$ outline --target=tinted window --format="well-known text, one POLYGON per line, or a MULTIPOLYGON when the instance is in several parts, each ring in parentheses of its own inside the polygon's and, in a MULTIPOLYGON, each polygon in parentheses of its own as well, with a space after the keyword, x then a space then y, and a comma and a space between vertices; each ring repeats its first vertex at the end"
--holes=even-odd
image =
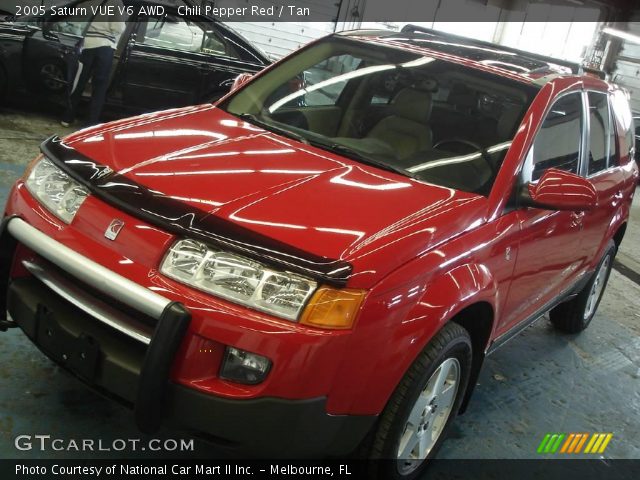
POLYGON ((610 104, 610 120, 609 143, 609 154, 608 167, 619 165, 619 161, 620 157, 619 154, 616 124, 610 104))
POLYGON ((52 22, 50 27, 51 31, 71 35, 78 36, 78 37, 82 36, 84 30, 87 24, 87 21, 81 21, 64 20, 56 22, 52 22))
POLYGON ((607 168, 608 146, 608 142, 610 130, 610 121, 607 95, 602 93, 592 92, 588 92, 589 114, 589 126, 590 130, 589 141, 588 172, 589 175, 596 173, 607 168))
POLYGON ((626 146, 622 148, 621 156, 627 156, 629 149, 633 148, 634 143, 633 120, 628 101, 624 92, 620 90, 616 90, 611 97, 613 110, 617 123, 618 130, 624 137, 626 146))
POLYGON ((58 20, 59 16, 51 16, 49 20, 56 20, 49 23, 49 27, 51 31, 69 35, 78 36, 78 37, 82 36, 88 22, 93 15, 91 13, 91 2, 82 2, 75 5, 79 13, 83 7, 87 13, 83 15, 66 16, 58 20))
MULTIPOLYGON (((101 21, 102 14, 94 15, 93 11, 101 2, 96 3, 94 0, 89 0, 83 2, 75 3, 68 15, 50 15, 47 17, 47 24, 50 31, 60 33, 66 35, 81 37, 85 32, 89 21, 101 21)), ((117 3, 108 0, 106 6, 115 9, 114 15, 108 15, 111 21, 120 21, 125 22, 128 18, 127 12, 120 12, 117 3)), ((63 5, 70 2, 51 2, 54 4, 63 5)))
POLYGON ((567 95, 558 100, 552 107, 535 138, 531 153, 532 161, 532 181, 540 178, 545 170, 551 167, 574 173, 578 172, 582 125, 582 107, 581 94, 578 92, 567 95))
POLYGON ((174 16, 168 16, 159 18, 150 17, 143 27, 144 33, 138 36, 138 42, 143 44, 177 50, 200 53, 231 56, 235 57, 236 55, 232 48, 215 32, 208 27, 204 28, 200 25, 174 16))

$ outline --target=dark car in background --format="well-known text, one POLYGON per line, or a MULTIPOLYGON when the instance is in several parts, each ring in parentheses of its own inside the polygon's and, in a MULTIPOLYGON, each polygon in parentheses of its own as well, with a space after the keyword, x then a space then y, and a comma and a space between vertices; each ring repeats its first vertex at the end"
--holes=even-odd
MULTIPOLYGON (((112 69, 107 104, 127 112, 150 111, 217 100, 229 90, 234 78, 241 73, 255 73, 269 64, 268 58, 234 30, 211 17, 200 15, 182 15, 178 7, 152 2, 123 0, 125 5, 132 6, 133 14, 128 18, 125 29, 119 40, 112 69), (140 14, 142 7, 151 7, 162 4, 163 14, 153 15, 140 14)), ((16 18, 10 22, 0 23, 0 95, 23 91, 56 100, 63 99, 66 92, 66 74, 68 63, 74 61, 74 48, 80 39, 86 22, 91 20, 90 1, 83 0, 68 3, 71 8, 87 5, 88 18, 52 15, 48 8, 44 14, 16 18)))

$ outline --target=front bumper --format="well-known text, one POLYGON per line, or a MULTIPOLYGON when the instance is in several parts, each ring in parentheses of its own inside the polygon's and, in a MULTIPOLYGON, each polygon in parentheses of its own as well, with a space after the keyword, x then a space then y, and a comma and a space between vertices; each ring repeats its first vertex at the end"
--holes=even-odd
MULTIPOLYGON (((15 239, 70 275, 75 279, 84 282, 102 293, 118 299, 124 304, 143 313, 156 321, 140 366, 137 394, 134 404, 136 423, 143 432, 152 432, 157 430, 160 424, 167 382, 175 355, 190 321, 190 313, 180 304, 142 287, 94 262, 47 236, 18 217, 3 220, 3 229, 15 239)), ((31 338, 34 339, 39 324, 38 320, 44 318, 49 310, 36 298, 29 298, 31 309, 37 308, 38 314, 15 321, 22 326, 21 321, 31 320, 31 338)), ((19 319, 27 311, 12 311, 12 285, 7 285, 7 310, 14 319, 19 319)), ((81 351, 79 355, 87 355, 87 352, 81 351)), ((103 316, 102 323, 106 323, 107 319, 103 316)), ((90 337, 86 337, 87 342, 91 342, 90 337)), ((123 324, 123 333, 127 330, 123 324)))
MULTIPOLYGON (((134 408, 137 424, 142 431, 152 432, 163 422, 176 427, 201 434, 228 447, 250 451, 252 455, 289 457, 347 453, 354 449, 374 423, 376 416, 330 415, 326 413, 325 398, 298 400, 267 398, 236 400, 209 395, 170 381, 170 371, 189 321, 189 313, 184 307, 124 278, 67 248, 18 218, 3 221, 6 232, 0 236, 0 242, 9 246, 14 239, 43 257, 39 263, 22 262, 31 274, 0 285, 2 298, 12 319, 45 354, 93 388, 134 408), (132 310, 116 312, 97 296, 82 297, 83 288, 72 285, 77 280, 118 301, 132 310), (141 313, 140 318, 133 318, 131 311, 141 313)), ((10 259, 3 258, 0 267, 10 265, 10 259)))

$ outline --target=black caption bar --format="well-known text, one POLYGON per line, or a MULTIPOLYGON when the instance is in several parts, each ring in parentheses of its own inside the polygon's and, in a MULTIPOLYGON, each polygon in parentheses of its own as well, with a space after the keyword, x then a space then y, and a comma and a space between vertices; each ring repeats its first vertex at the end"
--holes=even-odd
MULTIPOLYGON (((100 6, 100 15, 122 18, 141 16, 159 16, 175 14, 197 17, 204 16, 227 22, 335 22, 343 24, 345 28, 365 22, 436 22, 485 21, 548 22, 561 21, 565 22, 598 21, 604 2, 576 0, 470 0, 466 1, 420 0, 350 0, 315 2, 292 0, 170 0, 151 0, 147 2, 126 0, 121 4, 100 6)), ((51 21, 77 19, 93 13, 87 5, 76 0, 0 0, 0 16, 3 11, 16 16, 43 15, 49 17, 51 21)), ((608 0, 608 8, 615 9, 618 18, 630 18, 633 12, 638 10, 637 2, 628 0, 608 0)))
MULTIPOLYGON (((381 472, 377 478, 389 478, 384 472, 391 472, 396 466, 395 462, 386 460, 372 461, 342 459, 321 461, 291 460, 253 461, 203 460, 64 460, 0 460, 0 479, 36 478, 95 479, 147 478, 161 479, 222 478, 226 479, 325 478, 355 480, 372 478, 375 471, 381 472)), ((553 480, 637 480, 640 476, 640 460, 575 459, 569 460, 444 460, 433 460, 421 478, 425 480, 492 480, 505 479, 532 480, 536 479, 553 480)))

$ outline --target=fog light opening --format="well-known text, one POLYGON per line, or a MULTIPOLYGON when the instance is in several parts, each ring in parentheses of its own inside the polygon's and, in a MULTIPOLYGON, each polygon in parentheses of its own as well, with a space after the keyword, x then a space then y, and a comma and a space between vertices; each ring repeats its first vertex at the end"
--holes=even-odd
POLYGON ((271 368, 271 361, 266 357, 239 349, 227 345, 223 362, 220 373, 220 378, 243 384, 252 385, 258 384, 264 381, 271 368))

